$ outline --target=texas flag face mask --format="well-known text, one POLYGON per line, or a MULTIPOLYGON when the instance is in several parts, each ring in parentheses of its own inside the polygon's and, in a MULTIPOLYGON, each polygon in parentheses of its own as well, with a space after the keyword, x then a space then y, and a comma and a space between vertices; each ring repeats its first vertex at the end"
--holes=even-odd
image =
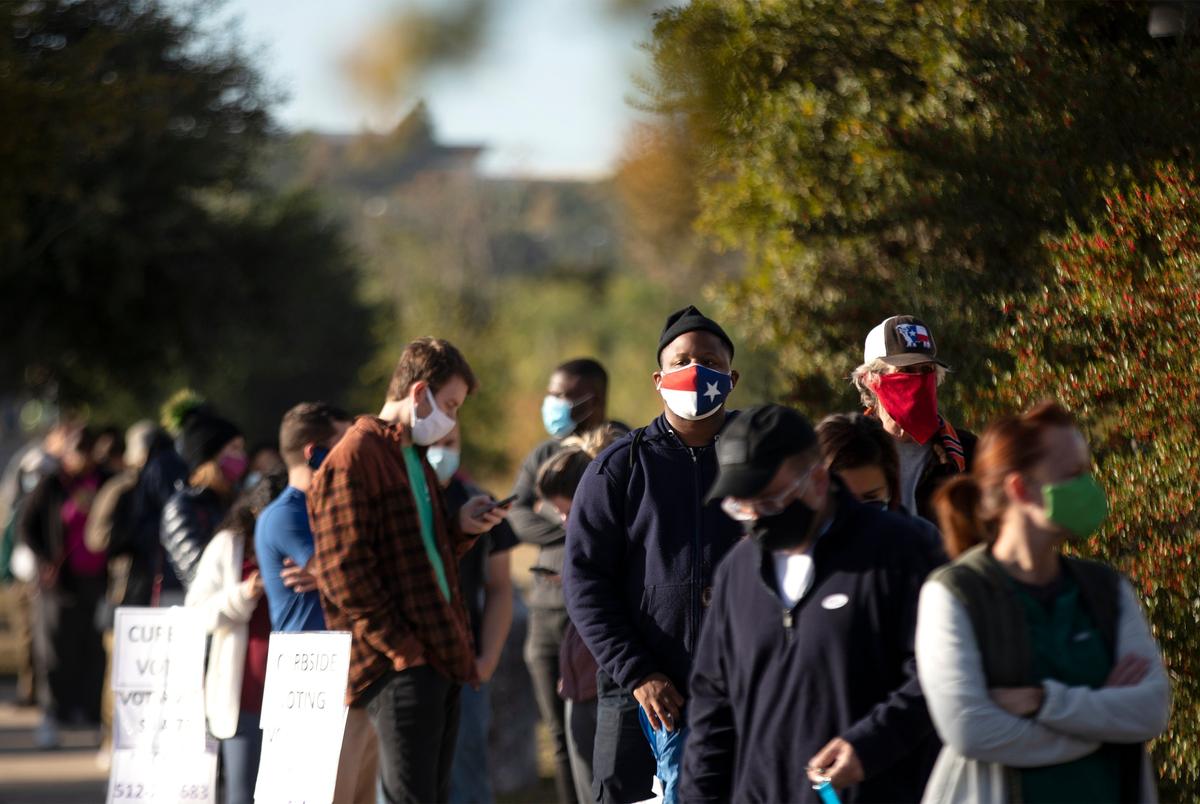
POLYGON ((659 390, 668 408, 682 418, 694 421, 706 418, 717 412, 723 405, 733 386, 732 375, 692 363, 686 366, 663 373, 659 383, 659 390))

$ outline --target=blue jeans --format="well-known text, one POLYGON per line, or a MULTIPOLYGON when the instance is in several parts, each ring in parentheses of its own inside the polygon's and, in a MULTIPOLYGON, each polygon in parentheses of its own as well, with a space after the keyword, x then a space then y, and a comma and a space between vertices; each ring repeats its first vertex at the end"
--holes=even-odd
MULTIPOLYGON (((663 804, 678 804, 678 784, 683 754, 688 732, 686 727, 671 731, 662 728, 657 731, 653 730, 644 711, 639 708, 639 721, 649 743, 657 764, 656 775, 662 784, 663 790, 663 804)), ((686 720, 682 712, 679 720, 686 720)))
POLYGON ((252 804, 261 751, 262 733, 259 727, 260 713, 243 711, 239 715, 235 736, 220 741, 221 758, 224 764, 225 786, 225 804, 252 804))
POLYGON ((491 717, 490 695, 488 685, 483 684, 478 691, 465 684, 460 694, 460 706, 459 725, 451 771, 449 803, 454 804, 490 804, 493 799, 488 766, 488 735, 491 717))

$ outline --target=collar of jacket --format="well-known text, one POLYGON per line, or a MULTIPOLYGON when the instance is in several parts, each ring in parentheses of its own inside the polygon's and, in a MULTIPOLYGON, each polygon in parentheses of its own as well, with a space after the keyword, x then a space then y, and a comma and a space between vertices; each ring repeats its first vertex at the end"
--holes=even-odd
POLYGON ((393 442, 402 447, 414 445, 407 428, 398 423, 392 423, 370 415, 358 416, 353 426, 363 432, 372 434, 393 442))
MULTIPOLYGON (((946 419, 939 414, 939 429, 931 440, 933 451, 939 465, 950 465, 955 467, 959 473, 966 470, 965 452, 956 430, 946 419)), ((865 415, 878 418, 876 407, 869 407, 864 410, 865 415)))
MULTIPOLYGON (((643 440, 660 443, 668 448, 684 450, 688 448, 670 425, 665 412, 654 419, 650 424, 645 427, 643 440)), ((736 410, 725 410, 725 419, 720 430, 711 442, 695 449, 705 449, 712 446, 728 426, 740 412, 736 410)))

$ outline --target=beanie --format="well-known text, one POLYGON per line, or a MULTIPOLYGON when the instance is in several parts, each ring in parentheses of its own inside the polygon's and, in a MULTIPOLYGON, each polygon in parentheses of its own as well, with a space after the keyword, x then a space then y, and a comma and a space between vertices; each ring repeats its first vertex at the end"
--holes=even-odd
POLYGON ((179 445, 179 450, 190 471, 194 471, 199 466, 217 456, 230 441, 242 434, 233 423, 202 409, 189 415, 185 421, 179 445))
POLYGON ((668 345, 678 337, 686 333, 700 330, 707 331, 715 335, 729 348, 731 359, 734 352, 734 347, 731 340, 719 324, 703 315, 695 306, 690 305, 671 314, 667 319, 658 344, 657 358, 661 361, 661 353, 668 345))

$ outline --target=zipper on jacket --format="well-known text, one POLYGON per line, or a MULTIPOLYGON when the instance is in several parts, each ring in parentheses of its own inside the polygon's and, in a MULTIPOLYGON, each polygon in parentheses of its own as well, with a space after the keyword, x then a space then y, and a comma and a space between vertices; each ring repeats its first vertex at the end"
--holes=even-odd
POLYGON ((782 612, 782 622, 784 630, 786 642, 790 644, 794 638, 794 617, 792 609, 784 608, 782 612))

